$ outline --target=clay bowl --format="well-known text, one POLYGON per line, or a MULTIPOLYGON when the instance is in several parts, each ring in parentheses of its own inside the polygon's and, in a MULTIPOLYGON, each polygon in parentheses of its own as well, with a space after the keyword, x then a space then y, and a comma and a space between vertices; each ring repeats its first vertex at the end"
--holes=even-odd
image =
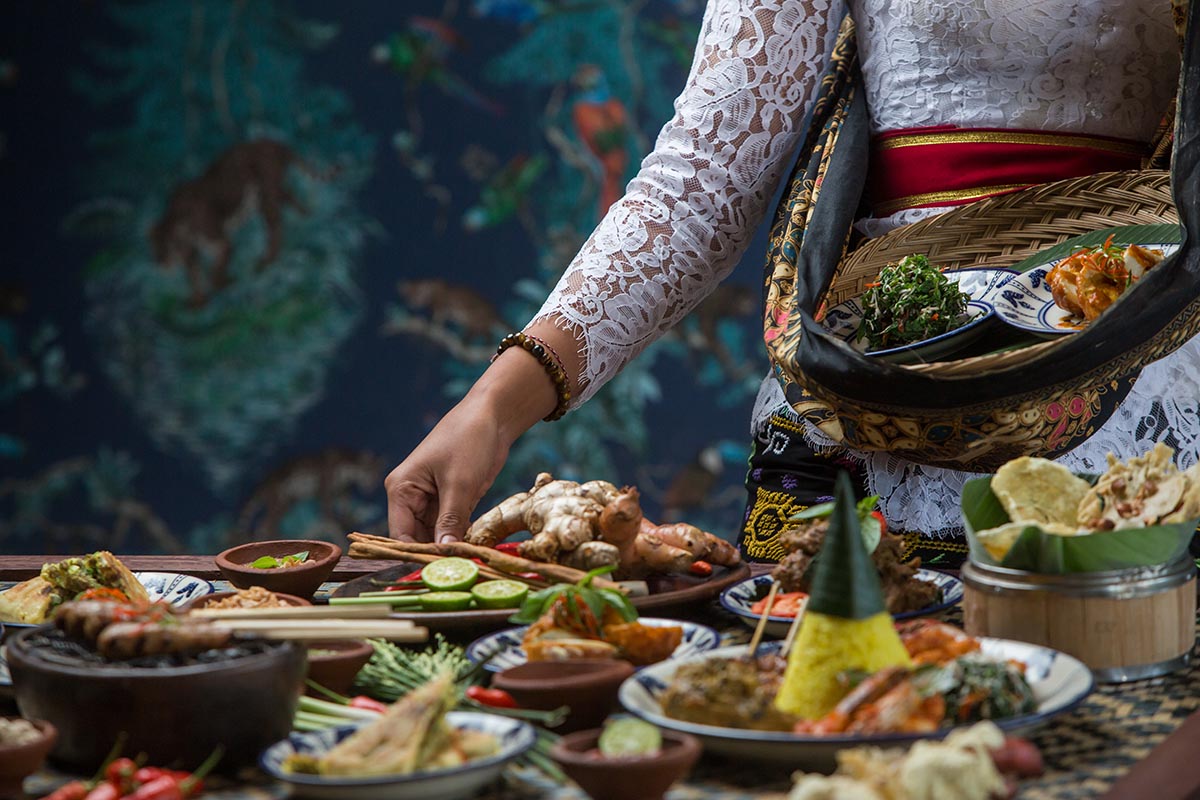
POLYGON ((550 754, 568 776, 594 800, 660 800, 671 785, 686 776, 698 760, 701 750, 698 740, 688 734, 662 730, 663 746, 659 753, 653 756, 612 759, 600 757, 595 753, 601 729, 590 729, 570 734, 559 740, 553 747, 550 754))
POLYGON ((323 582, 329 578, 342 554, 342 549, 335 544, 317 540, 272 540, 250 543, 227 549, 215 557, 215 563, 225 579, 238 588, 261 586, 271 591, 310 599, 323 582), (281 557, 308 550, 309 555, 306 561, 297 566, 271 569, 257 569, 248 565, 263 556, 281 557))
POLYGON ((303 684, 305 657, 303 648, 293 643, 255 643, 245 646, 237 656, 178 666, 131 666, 84 660, 54 651, 53 661, 39 645, 54 628, 48 624, 11 635, 6 647, 18 708, 25 717, 47 720, 58 729, 58 741, 51 758, 74 772, 93 774, 123 731, 127 734, 124 753, 146 753, 148 763, 158 766, 194 769, 221 743, 226 751, 217 768, 224 773, 252 763, 263 749, 288 735, 303 684))
POLYGON ((562 724, 553 730, 557 733, 569 733, 599 726, 618 705, 618 692, 623 681, 634 673, 635 669, 629 662, 621 660, 578 659, 562 661, 532 661, 504 670, 493 677, 492 685, 510 693, 520 706, 540 710, 552 710, 564 705, 570 706, 570 714, 562 724))
MULTIPOLYGON (((188 602, 183 608, 186 612, 201 609, 215 602, 234 595, 236 591, 224 591, 199 596, 188 602)), ((294 595, 280 593, 276 593, 277 597, 288 606, 300 607, 312 605, 311 601, 294 595)))
POLYGON ((41 720, 29 720, 43 734, 39 739, 23 745, 0 745, 0 800, 17 800, 25 797, 22 788, 24 778, 38 770, 57 741, 58 733, 53 724, 41 720))
MULTIPOLYGON (((315 643, 308 648, 308 678, 327 689, 345 695, 351 692, 355 676, 370 659, 374 651, 370 643, 362 640, 339 640, 315 643)), ((306 693, 314 697, 324 697, 321 693, 309 688, 306 693)))

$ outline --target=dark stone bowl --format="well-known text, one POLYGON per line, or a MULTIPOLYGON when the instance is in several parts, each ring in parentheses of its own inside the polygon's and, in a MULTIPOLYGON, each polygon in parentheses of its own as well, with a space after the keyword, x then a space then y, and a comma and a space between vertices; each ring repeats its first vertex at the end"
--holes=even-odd
POLYGON ((318 588, 330 577, 342 554, 342 550, 338 545, 318 540, 272 540, 245 544, 228 549, 217 555, 214 560, 223 577, 236 587, 242 589, 259 586, 274 592, 289 594, 310 600, 318 588), (256 569, 249 565, 262 556, 281 557, 308 550, 309 555, 306 561, 297 566, 271 569, 256 569))
POLYGON ((271 643, 259 652, 207 663, 157 667, 124 667, 82 662, 70 664, 47 660, 28 640, 54 628, 44 625, 12 636, 6 646, 17 704, 23 716, 50 721, 58 730, 59 740, 51 759, 80 774, 93 774, 123 732, 126 736, 124 754, 145 753, 149 764, 193 770, 220 744, 226 749, 217 771, 228 772, 255 762, 262 749, 288 736, 303 684, 306 665, 305 649, 293 643, 271 643))

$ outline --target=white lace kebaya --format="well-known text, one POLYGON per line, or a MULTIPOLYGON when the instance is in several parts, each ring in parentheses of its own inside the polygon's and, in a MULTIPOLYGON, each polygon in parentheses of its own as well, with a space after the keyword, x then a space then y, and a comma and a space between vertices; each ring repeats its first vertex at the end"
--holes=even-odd
MULTIPOLYGON (((842 0, 709 0, 692 69, 674 112, 623 198, 612 207, 567 270, 534 321, 548 320, 576 335, 583 361, 579 403, 591 396, 625 364, 692 310, 740 261, 803 134, 803 124, 847 6, 842 0)), ((1029 129, 1108 136, 1148 141, 1176 89, 1179 49, 1167 0, 851 0, 873 133, 934 125, 1029 129)), ((1195 462, 1200 444, 1196 407, 1200 393, 1200 342, 1195 341, 1145 371, 1114 417, 1091 439, 1062 460, 1069 465, 1095 467, 1109 451, 1128 458, 1164 437, 1180 451, 1181 466, 1195 462)), ((881 495, 885 516, 897 527, 934 533, 958 530, 957 495, 967 474, 916 466, 885 454, 864 454, 872 493, 881 495)), ((870 236, 946 210, 926 207, 857 223, 870 236)), ((769 388, 756 406, 755 429, 782 403, 782 391, 769 388)))

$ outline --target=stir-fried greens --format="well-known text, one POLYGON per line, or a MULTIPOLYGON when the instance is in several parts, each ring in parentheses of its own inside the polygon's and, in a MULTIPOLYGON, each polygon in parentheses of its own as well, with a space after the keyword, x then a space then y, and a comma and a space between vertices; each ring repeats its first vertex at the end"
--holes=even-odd
POLYGON ((866 339, 872 350, 906 345, 946 333, 965 323, 969 295, 962 291, 922 254, 903 257, 897 264, 885 266, 877 282, 870 284, 860 300, 864 310, 857 336, 858 340, 866 339))

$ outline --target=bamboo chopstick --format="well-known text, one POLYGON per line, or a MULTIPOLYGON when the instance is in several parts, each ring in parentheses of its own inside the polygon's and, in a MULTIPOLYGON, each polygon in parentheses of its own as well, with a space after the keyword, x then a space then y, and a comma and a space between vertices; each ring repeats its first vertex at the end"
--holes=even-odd
POLYGON ((755 655, 762 638, 772 610, 780 585, 778 581, 773 580, 767 597, 764 611, 759 620, 750 643, 749 652, 751 656, 755 655))
POLYGON ((804 602, 799 608, 789 628, 783 644, 781 648, 780 655, 785 658, 787 657, 793 644, 806 608, 807 602, 806 598, 804 602))
POLYGON ((224 619, 212 624, 231 631, 254 634, 266 638, 296 640, 323 640, 379 638, 402 642, 422 642, 429 637, 427 628, 414 626, 410 620, 364 620, 360 621, 328 619, 321 619, 309 621, 295 620, 230 620, 224 619))
POLYGON ((190 612, 191 617, 216 620, 283 619, 378 619, 388 617, 391 612, 390 605, 382 603, 351 606, 300 606, 253 608, 210 609, 202 608, 190 612))

